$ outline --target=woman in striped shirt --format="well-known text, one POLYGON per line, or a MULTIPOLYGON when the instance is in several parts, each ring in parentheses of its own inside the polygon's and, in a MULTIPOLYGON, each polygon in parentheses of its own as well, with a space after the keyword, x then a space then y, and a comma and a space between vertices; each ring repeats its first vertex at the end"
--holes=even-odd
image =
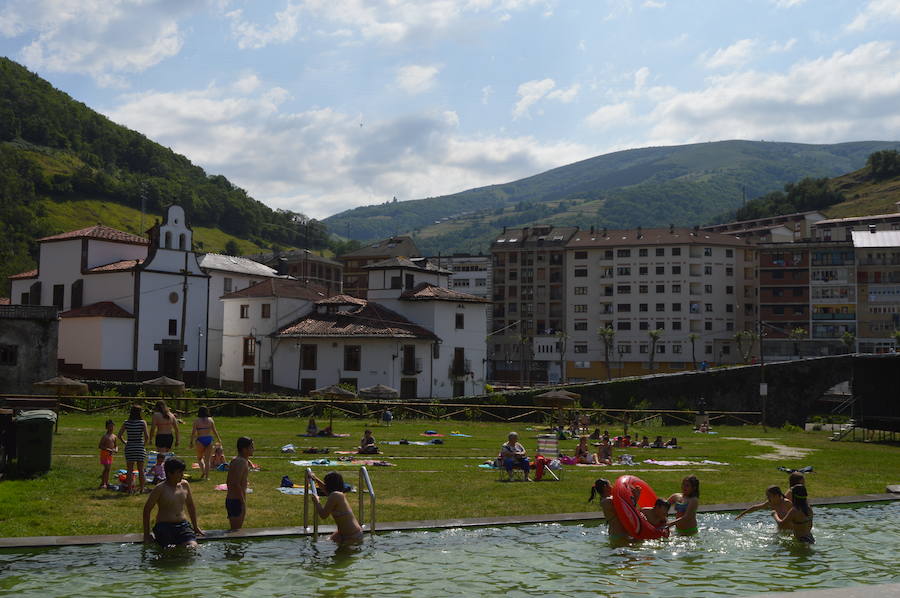
POLYGON ((131 408, 128 420, 124 422, 119 432, 119 437, 125 440, 125 456, 128 470, 126 485, 132 495, 134 494, 133 477, 133 472, 136 466, 139 476, 139 492, 143 494, 145 482, 144 464, 146 460, 146 444, 149 440, 149 433, 146 421, 142 419, 141 407, 134 404, 131 408))

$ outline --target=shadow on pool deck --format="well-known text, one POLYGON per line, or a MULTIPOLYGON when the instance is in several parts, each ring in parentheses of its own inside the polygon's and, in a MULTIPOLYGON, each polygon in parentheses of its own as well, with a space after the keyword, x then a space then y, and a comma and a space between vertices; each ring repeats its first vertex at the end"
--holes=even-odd
MULTIPOLYGON (((604 515, 599 511, 588 512, 456 519, 424 520, 417 521, 376 523, 376 533, 405 530, 471 527, 602 520, 604 515)), ((0 548, 50 547, 55 546, 92 545, 110 543, 142 543, 142 534, 112 534, 108 535, 63 536, 0 537, 0 548)), ((221 530, 206 530, 202 540, 296 536, 311 536, 313 530, 297 527, 247 528, 234 533, 221 530)), ((814 505, 840 505, 900 500, 900 495, 885 493, 825 498, 809 501, 814 505)), ((754 503, 728 503, 715 505, 701 505, 697 512, 713 513, 743 510, 754 503)), ((329 534, 335 530, 334 525, 320 525, 319 534, 329 534)))

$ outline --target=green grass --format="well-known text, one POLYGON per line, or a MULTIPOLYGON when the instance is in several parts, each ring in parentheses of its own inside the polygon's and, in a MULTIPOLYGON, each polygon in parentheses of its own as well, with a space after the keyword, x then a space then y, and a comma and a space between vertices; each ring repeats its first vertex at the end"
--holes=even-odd
MULTIPOLYGON (((816 471, 807 478, 813 498, 882 492, 887 484, 900 482, 900 449, 895 445, 828 441, 828 432, 792 432, 749 426, 716 428, 716 435, 693 434, 688 427, 636 428, 631 433, 679 437, 683 450, 634 449, 627 452, 639 458, 727 461, 728 466, 664 467, 645 465, 606 468, 566 467, 563 482, 500 483, 496 472, 478 469, 478 464, 495 455, 510 429, 519 431, 524 445, 533 456, 537 425, 456 421, 398 420, 389 428, 361 420, 335 420, 335 431, 352 434, 349 438, 311 439, 296 436, 305 426, 305 419, 233 418, 216 417, 230 459, 237 436, 248 435, 255 439, 257 463, 264 468, 249 477, 254 491, 248 503, 247 527, 299 525, 302 520, 303 497, 282 495, 275 490, 284 474, 301 483, 304 469, 287 463, 292 459, 316 458, 308 455, 282 455, 281 445, 329 447, 333 450, 352 450, 368 425, 378 440, 421 440, 420 433, 429 428, 445 434, 457 429, 473 438, 446 437, 443 446, 382 446, 383 457, 397 467, 369 467, 378 498, 378 521, 577 512, 597 509, 586 502, 592 481, 598 477, 614 478, 629 469, 644 479, 663 496, 675 491, 688 468, 701 478, 703 503, 744 502, 761 499, 764 488, 771 484, 786 485, 786 475, 774 469, 779 465, 796 467, 813 464, 816 471), (772 449, 728 437, 745 438, 758 437, 791 447, 814 449, 808 456, 798 459, 765 460, 752 457, 771 453, 772 449)), ((96 489, 101 471, 96 448, 107 414, 89 416, 64 414, 54 441, 52 471, 33 479, 11 479, 0 482, 0 536, 63 535, 138 532, 144 499, 96 489)), ((225 528, 224 493, 212 488, 225 480, 225 473, 213 472, 210 481, 192 483, 201 526, 213 529, 225 528)), ((357 467, 339 467, 348 482, 357 485, 357 467)), ((178 453, 187 460, 194 460, 184 436, 178 453)), ((571 440, 561 442, 564 453, 573 454, 576 442, 571 440)), ((118 412, 112 416, 118 424, 125 416, 118 412)), ((125 466, 120 455, 114 467, 125 466)), ((320 476, 330 469, 319 467, 320 476)), ((622 432, 610 425, 610 432, 622 432)))

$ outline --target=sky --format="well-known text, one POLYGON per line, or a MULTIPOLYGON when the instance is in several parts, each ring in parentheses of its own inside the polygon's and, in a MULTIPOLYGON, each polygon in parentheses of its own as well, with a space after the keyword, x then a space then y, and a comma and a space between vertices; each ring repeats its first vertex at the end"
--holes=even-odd
POLYGON ((733 139, 831 143, 850 140, 900 140, 900 0, 0 0, 0 53, 19 62, 86 105, 184 155, 213 174, 222 174, 272 208, 291 209, 319 219, 357 206, 435 196, 513 180, 604 153, 638 147, 733 139))

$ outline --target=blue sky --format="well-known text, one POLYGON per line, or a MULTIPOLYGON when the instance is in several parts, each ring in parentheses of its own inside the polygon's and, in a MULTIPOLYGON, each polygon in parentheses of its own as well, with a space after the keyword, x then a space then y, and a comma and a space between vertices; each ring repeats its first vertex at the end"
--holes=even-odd
POLYGON ((894 0, 259 0, 4 0, 0 5, 0 53, 22 63, 75 98, 189 157, 212 173, 223 174, 271 207, 295 210, 319 218, 359 205, 434 196, 522 177, 599 154, 628 148, 738 138, 819 143, 871 139, 900 139, 900 2, 894 0))

